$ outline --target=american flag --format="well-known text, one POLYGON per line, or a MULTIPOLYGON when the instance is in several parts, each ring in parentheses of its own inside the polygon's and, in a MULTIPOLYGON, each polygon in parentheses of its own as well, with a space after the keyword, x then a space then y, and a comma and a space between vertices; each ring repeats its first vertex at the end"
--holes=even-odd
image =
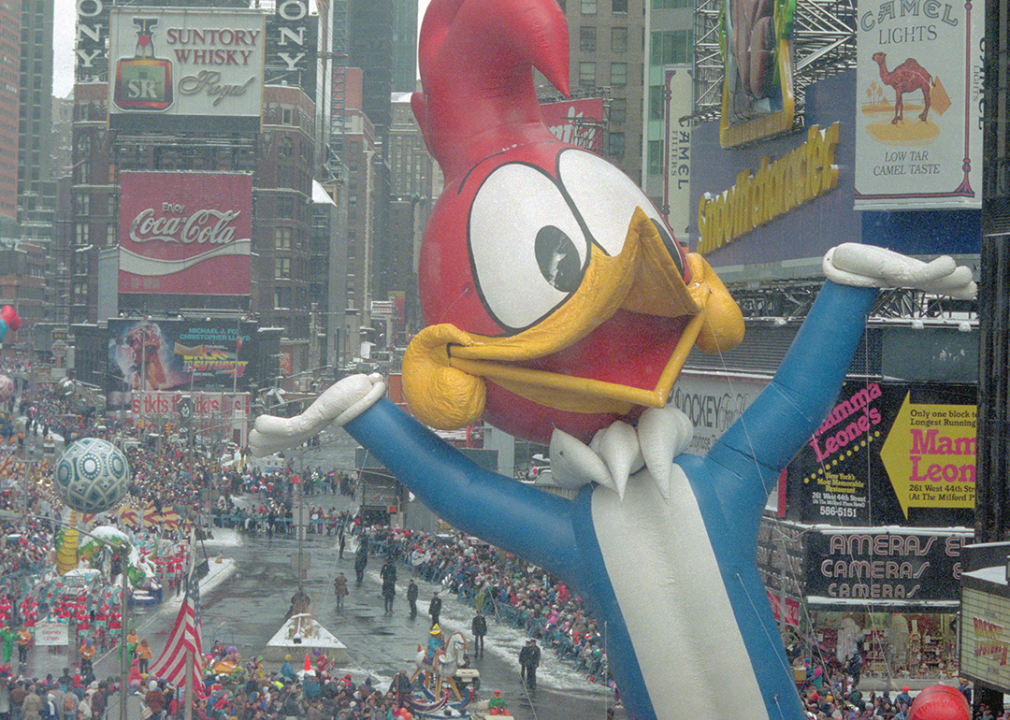
POLYGON ((201 698, 206 697, 202 680, 202 666, 201 622, 199 581, 196 571, 195 554, 192 550, 193 546, 191 541, 190 548, 190 567, 186 582, 186 590, 183 602, 163 652, 149 669, 149 674, 179 688, 184 688, 187 659, 187 655, 192 653, 192 685, 196 696, 201 698))

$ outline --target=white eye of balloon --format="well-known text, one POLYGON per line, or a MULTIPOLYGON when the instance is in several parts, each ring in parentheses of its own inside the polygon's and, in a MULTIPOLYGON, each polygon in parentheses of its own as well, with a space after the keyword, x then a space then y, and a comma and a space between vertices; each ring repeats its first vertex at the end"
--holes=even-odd
POLYGON ((499 167, 485 180, 472 203, 469 221, 469 237, 471 260, 478 291, 492 317, 505 329, 520 330, 534 325, 569 298, 579 287, 586 268, 589 244, 581 227, 555 181, 542 171, 529 165, 514 163, 499 167))
POLYGON ((581 216, 592 239, 611 257, 621 253, 635 208, 640 207, 653 222, 677 266, 683 271, 682 255, 660 214, 650 200, 634 182, 618 168, 605 160, 588 152, 579 150, 564 150, 558 157, 558 177, 577 211, 581 216))

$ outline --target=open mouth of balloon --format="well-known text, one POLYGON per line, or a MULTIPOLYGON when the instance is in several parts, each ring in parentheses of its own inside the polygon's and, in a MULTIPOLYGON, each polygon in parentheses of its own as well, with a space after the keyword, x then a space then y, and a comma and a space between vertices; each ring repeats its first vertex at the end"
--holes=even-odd
POLYGON ((546 406, 566 411, 588 413, 612 412, 622 414, 629 412, 634 406, 663 407, 706 319, 703 309, 695 315, 670 318, 619 310, 587 335, 561 350, 530 360, 507 362, 473 358, 473 349, 459 346, 449 347, 449 364, 470 374, 479 376, 519 396, 546 406))

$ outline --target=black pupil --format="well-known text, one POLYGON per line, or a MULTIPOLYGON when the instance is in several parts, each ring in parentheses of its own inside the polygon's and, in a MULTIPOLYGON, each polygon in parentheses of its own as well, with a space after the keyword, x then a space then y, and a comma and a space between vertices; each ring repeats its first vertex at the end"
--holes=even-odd
POLYGON ((684 270, 682 257, 679 248, 671 235, 664 225, 653 220, 652 223, 656 229, 663 241, 664 245, 671 256, 676 266, 683 276, 684 270))
POLYGON ((575 245, 569 236, 556 226, 548 225, 538 231, 535 242, 535 254, 541 272, 547 281, 559 291, 568 293, 577 290, 581 277, 581 265, 575 245))

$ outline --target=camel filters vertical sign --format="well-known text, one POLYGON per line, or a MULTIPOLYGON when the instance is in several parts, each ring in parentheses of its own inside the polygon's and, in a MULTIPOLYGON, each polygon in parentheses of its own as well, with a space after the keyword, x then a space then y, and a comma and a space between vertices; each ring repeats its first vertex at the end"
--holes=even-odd
POLYGON ((948 2, 941 0, 861 0, 858 9, 858 31, 856 109, 855 208, 861 210, 951 209, 981 207, 984 19, 984 1, 948 2))

